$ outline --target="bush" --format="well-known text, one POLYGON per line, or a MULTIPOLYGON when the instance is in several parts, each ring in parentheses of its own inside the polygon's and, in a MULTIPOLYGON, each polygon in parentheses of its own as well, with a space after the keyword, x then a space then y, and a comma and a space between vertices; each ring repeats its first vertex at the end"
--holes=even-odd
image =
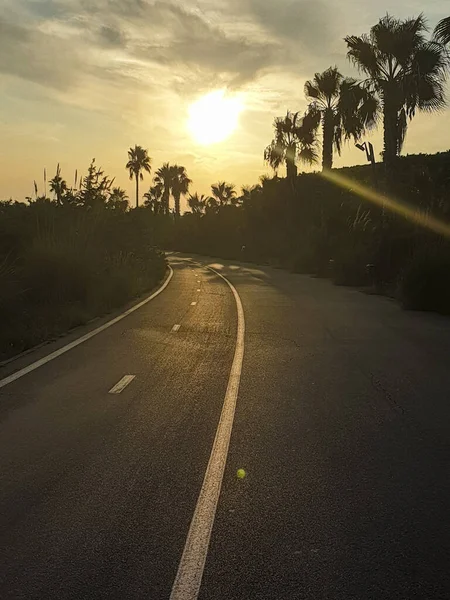
POLYGON ((443 254, 434 253, 423 255, 417 255, 406 270, 402 278, 400 286, 400 297, 404 308, 414 310, 434 311, 443 314, 450 314, 450 252, 443 254))
POLYGON ((0 203, 0 273, 0 360, 13 355, 54 337, 124 304, 154 287, 163 278, 166 267, 164 255, 150 245, 149 211, 142 212, 138 221, 133 213, 120 213, 101 208, 89 211, 84 208, 51 205, 5 205, 0 203))

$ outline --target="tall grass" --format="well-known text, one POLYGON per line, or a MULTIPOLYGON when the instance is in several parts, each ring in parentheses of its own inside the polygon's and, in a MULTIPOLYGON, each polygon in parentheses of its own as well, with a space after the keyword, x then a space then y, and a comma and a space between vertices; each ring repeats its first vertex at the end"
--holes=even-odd
POLYGON ((122 305, 129 300, 154 287, 163 276, 166 268, 163 255, 152 246, 152 239, 145 219, 139 224, 135 214, 112 211, 102 207, 89 211, 79 207, 62 207, 47 203, 27 205, 20 204, 0 203, 0 357, 4 358, 22 351, 122 305))

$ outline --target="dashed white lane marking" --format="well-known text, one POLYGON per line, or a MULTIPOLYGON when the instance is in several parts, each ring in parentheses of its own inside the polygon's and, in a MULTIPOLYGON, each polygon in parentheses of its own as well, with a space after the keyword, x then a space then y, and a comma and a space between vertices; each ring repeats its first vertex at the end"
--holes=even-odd
POLYGON ((172 332, 178 332, 180 330, 181 326, 181 324, 175 324, 172 329, 172 332))
POLYGON ((191 302, 191 306, 193 306, 197 305, 197 302, 193 301, 195 302, 191 302))
POLYGON ((134 380, 136 376, 134 375, 125 375, 109 392, 109 394, 119 394, 134 380))
POLYGON ((0 381, 0 389, 44 365, 83 343, 112 326, 145 305, 160 294, 169 284, 173 276, 173 269, 168 265, 169 275, 160 288, 150 296, 141 302, 137 304, 120 315, 101 326, 57 350, 52 353, 5 378, 0 381))
POLYGON ((200 287, 198 290, 197 288, 197 292, 201 292, 201 291, 200 287))
POLYGON ((234 286, 222 275, 212 268, 209 269, 226 281, 233 293, 237 305, 238 325, 235 352, 220 419, 208 465, 187 538, 179 567, 171 593, 170 600, 197 600, 199 593, 218 502, 226 463, 233 423, 240 382, 244 352, 245 324, 244 312, 241 300, 234 286))

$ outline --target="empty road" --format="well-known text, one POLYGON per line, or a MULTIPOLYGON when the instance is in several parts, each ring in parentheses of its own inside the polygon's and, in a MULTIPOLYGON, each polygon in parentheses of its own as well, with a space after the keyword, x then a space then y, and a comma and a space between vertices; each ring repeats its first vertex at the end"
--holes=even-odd
POLYGON ((450 318, 402 311, 393 301, 334 286, 327 281, 234 262, 172 256, 173 277, 164 290, 140 308, 89 339, 25 374, 22 370, 100 326, 100 321, 0 368, 0 599, 24 600, 144 599, 149 600, 420 600, 450 599, 450 318))

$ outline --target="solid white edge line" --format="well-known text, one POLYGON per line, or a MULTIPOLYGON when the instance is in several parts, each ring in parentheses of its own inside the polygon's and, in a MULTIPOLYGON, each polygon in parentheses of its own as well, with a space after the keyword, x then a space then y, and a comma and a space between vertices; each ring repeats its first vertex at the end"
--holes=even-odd
POLYGON ((0 389, 55 359, 109 328, 145 305, 164 291, 169 284, 173 276, 173 269, 168 265, 169 272, 168 276, 160 288, 149 297, 147 298, 110 321, 68 344, 37 361, 21 369, 0 381, 0 389))
POLYGON ((119 394, 134 380, 136 376, 134 375, 126 375, 107 393, 112 394, 119 394))
POLYGON ((230 441, 242 369, 244 352, 245 324, 244 312, 241 300, 237 291, 231 282, 213 268, 207 267, 226 282, 232 291, 236 302, 238 319, 237 335, 235 352, 221 414, 213 446, 204 479, 190 527, 182 556, 169 600, 197 600, 199 593, 211 535, 220 494, 230 441))

